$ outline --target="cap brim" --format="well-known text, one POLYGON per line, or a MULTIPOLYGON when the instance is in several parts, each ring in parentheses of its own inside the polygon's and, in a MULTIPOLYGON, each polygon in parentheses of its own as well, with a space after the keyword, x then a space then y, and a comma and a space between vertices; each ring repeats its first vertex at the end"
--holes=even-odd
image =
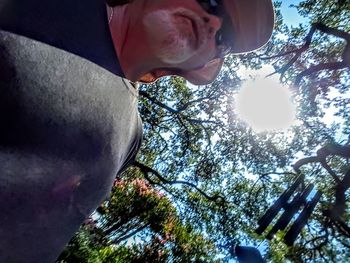
POLYGON ((233 30, 232 35, 233 33, 232 53, 242 53, 255 50, 261 47, 267 43, 271 37, 274 26, 275 17, 273 5, 271 0, 224 0, 225 8, 231 18, 233 30))

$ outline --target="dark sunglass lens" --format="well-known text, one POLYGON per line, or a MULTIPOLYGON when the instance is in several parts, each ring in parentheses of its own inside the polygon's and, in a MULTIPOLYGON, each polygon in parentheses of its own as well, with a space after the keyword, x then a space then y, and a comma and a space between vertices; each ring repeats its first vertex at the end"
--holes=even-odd
POLYGON ((197 0, 198 2, 201 6, 206 12, 210 13, 211 9, 211 6, 209 1, 207 0, 197 0))
POLYGON ((221 11, 220 11, 223 7, 220 0, 197 0, 198 2, 205 11, 210 14, 220 16, 221 11))
POLYGON ((233 32, 231 19, 229 15, 227 14, 222 0, 197 0, 203 9, 204 10, 208 13, 216 16, 221 18, 222 20, 222 24, 221 28, 217 31, 216 36, 216 43, 220 50, 221 54, 223 50, 226 56, 227 52, 228 54, 232 44, 232 38, 233 32))
POLYGON ((216 34, 215 39, 216 37, 216 44, 218 45, 222 45, 223 43, 223 36, 221 30, 219 30, 216 34))
POLYGON ((224 55, 227 55, 229 53, 234 41, 233 36, 234 34, 231 20, 229 16, 228 15, 223 18, 221 28, 217 31, 216 36, 216 43, 219 48, 220 46, 220 50, 224 52, 224 55))

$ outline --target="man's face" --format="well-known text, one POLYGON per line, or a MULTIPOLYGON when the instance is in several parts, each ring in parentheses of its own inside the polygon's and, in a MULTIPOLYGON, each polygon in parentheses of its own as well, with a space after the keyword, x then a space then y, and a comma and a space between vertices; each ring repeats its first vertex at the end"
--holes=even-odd
POLYGON ((136 0, 130 4, 131 20, 129 28, 129 37, 135 37, 139 39, 141 48, 148 56, 153 58, 155 63, 158 63, 160 68, 176 68, 184 70, 191 70, 202 67, 216 56, 217 52, 215 41, 215 35, 221 24, 220 19, 205 12, 196 0, 136 0))

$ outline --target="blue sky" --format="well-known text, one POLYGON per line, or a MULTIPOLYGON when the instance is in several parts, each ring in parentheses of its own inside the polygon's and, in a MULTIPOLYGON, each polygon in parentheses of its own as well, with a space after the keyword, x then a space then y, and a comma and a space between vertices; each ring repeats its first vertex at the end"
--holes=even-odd
POLYGON ((282 0, 282 2, 281 11, 283 16, 284 22, 290 25, 296 26, 297 25, 301 22, 305 21, 305 18, 301 17, 298 13, 295 7, 288 7, 292 4, 297 5, 297 4, 302 1, 296 0, 282 0))

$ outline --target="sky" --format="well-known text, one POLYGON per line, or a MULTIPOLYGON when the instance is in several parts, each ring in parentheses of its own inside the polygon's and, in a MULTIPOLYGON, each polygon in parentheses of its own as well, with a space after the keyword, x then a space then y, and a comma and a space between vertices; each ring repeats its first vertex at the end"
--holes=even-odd
MULTIPOLYGON (((285 23, 286 23, 290 26, 297 26, 301 22, 306 20, 300 16, 295 8, 289 7, 292 4, 296 4, 300 2, 299 0, 282 0, 281 12, 285 23)), ((253 75, 257 76, 257 79, 261 79, 260 80, 270 73, 272 73, 274 70, 272 66, 265 66, 261 68, 263 69, 252 71, 254 70, 250 70, 240 69, 238 73, 245 78, 249 78, 253 75)), ((257 247, 264 256, 265 252, 266 254, 267 242, 263 242, 257 247)), ((275 76, 269 80, 275 83, 273 84, 278 86, 279 81, 277 75, 273 75, 275 76)), ((258 80, 255 84, 258 88, 266 85, 263 84, 259 86, 258 80)), ((286 87, 281 86, 282 89, 286 89, 286 87)), ((258 132, 260 128, 258 126, 257 130, 258 132)), ((249 244, 243 244, 246 245, 251 245, 249 244)), ((266 103, 271 103, 270 101, 266 103)))
MULTIPOLYGON (((274 130, 287 130, 291 125, 295 123, 295 109, 296 105, 292 105, 291 95, 288 90, 288 87, 282 86, 279 82, 279 75, 274 75, 268 78, 265 78, 267 75, 274 72, 274 68, 270 65, 265 65, 259 70, 246 70, 245 68, 241 68, 238 72, 241 78, 246 79, 246 82, 242 85, 241 89, 235 98, 236 108, 239 118, 248 123, 256 132, 274 130)), ((298 24, 305 21, 305 19, 299 15, 295 7, 289 7, 293 4, 296 5, 301 1, 297 0, 282 0, 281 11, 285 23, 286 23, 290 26, 298 26, 298 24)))
MULTIPOLYGON (((281 105, 274 105, 274 100, 285 100, 286 94, 282 94, 274 91, 264 83, 264 77, 275 71, 271 65, 265 65, 259 70, 247 70, 242 68, 237 72, 241 77, 249 80, 253 76, 257 76, 257 80, 249 86, 256 86, 256 90, 264 89, 273 93, 273 100, 268 101, 269 97, 264 98, 265 101, 259 107, 255 107, 256 112, 248 112, 246 111, 242 113, 241 119, 247 122, 256 132, 263 131, 265 125, 269 131, 268 127, 275 120, 268 120, 270 119, 263 120, 264 116, 268 116, 269 112, 275 112, 273 108, 281 107, 280 114, 270 114, 270 116, 277 118, 276 123, 276 130, 283 130, 286 128, 296 122, 290 119, 292 112, 287 112, 286 107, 290 107, 290 111, 295 111, 292 105, 286 103, 281 105), (255 126, 254 119, 266 121, 266 125, 257 123, 255 126), (265 113, 260 109, 266 109, 265 113), (283 97, 278 98, 278 94, 283 97), (285 112, 285 117, 281 114, 285 112), (288 120, 283 123, 283 119, 288 120), (267 106, 271 106, 269 110, 267 106), (249 118, 246 120, 243 118, 249 118), (278 121, 282 121, 279 124, 278 121), (246 116, 250 114, 250 116, 246 116)), ((306 19, 300 16, 295 8, 289 6, 293 4, 296 5, 301 1, 297 0, 282 0, 281 10, 284 21, 290 26, 298 26, 298 24, 306 21, 306 19)), ((342 123, 341 117, 335 116, 336 110, 333 106, 327 109, 327 110, 323 120, 326 125, 331 126, 333 122, 342 123)), ((258 101, 263 100, 261 95, 252 93, 248 96, 253 96, 249 99, 245 98, 244 104, 248 105, 247 101, 249 100, 254 105, 259 105, 253 101, 254 99, 258 101)), ((279 75, 274 75, 271 79, 271 86, 274 85, 274 88, 277 89, 279 75)), ((336 90, 331 90, 329 97, 335 98, 339 95, 336 90)), ((340 134, 336 136, 340 140, 345 135, 340 134)), ((281 86, 281 89, 286 90, 286 87, 281 86)), ((252 107, 250 106, 245 109, 252 109, 252 107)))
MULTIPOLYGON (((292 99, 292 94, 290 90, 287 86, 281 84, 277 75, 266 78, 264 77, 275 70, 270 66, 264 66, 262 69, 255 73, 257 74, 255 78, 247 79, 242 85, 238 93, 235 97, 235 109, 237 116, 248 124, 255 132, 274 131, 272 130, 285 131, 295 123, 296 119, 296 106, 292 99)), ((247 71, 243 70, 243 75, 247 75, 247 71)), ((251 70, 249 76, 251 76, 253 72, 251 70)))
POLYGON ((305 21, 305 18, 301 17, 298 13, 296 9, 297 8, 289 7, 289 6, 293 4, 295 5, 301 1, 298 0, 282 0, 282 2, 281 11, 283 16, 284 22, 290 25, 296 26, 297 25, 301 22, 305 21))

